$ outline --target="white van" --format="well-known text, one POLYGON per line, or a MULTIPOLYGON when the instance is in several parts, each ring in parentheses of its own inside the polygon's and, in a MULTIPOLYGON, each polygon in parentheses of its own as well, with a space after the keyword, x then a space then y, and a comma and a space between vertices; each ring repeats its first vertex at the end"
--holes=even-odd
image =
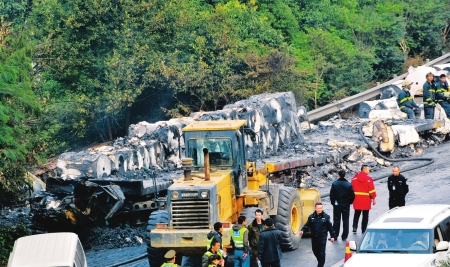
POLYGON ((23 237, 20 238, 15 241, 13 250, 10 255, 7 267, 87 267, 87 264, 85 254, 77 235, 73 233, 51 233, 49 234, 42 234, 23 237))
POLYGON ((358 267, 362 266, 367 267, 376 266, 391 267, 406 266, 410 267, 429 266, 439 266, 441 261, 446 261, 450 255, 448 250, 450 238, 450 205, 440 205, 429 204, 425 205, 411 205, 392 209, 382 215, 368 227, 358 247, 355 241, 350 241, 350 250, 356 251, 348 261, 344 265, 344 267, 358 267))
POLYGON ((350 250, 356 251, 348 261, 344 265, 344 267, 358 267, 362 266, 367 267, 376 266, 391 267, 406 266, 410 267, 429 266, 439 266, 441 261, 447 260, 450 237, 450 205, 441 205, 428 204, 424 205, 411 205, 403 207, 398 207, 386 212, 368 227, 358 247, 355 241, 350 241, 350 250))

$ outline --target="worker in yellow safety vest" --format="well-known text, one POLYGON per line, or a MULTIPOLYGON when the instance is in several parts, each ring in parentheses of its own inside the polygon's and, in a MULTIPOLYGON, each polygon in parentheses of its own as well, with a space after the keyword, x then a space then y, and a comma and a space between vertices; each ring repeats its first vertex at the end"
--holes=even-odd
POLYGON ((249 251, 248 246, 249 246, 248 237, 248 229, 244 226, 246 226, 246 216, 238 216, 238 224, 234 225, 230 231, 231 239, 231 243, 235 249, 234 253, 235 261, 235 267, 250 267, 250 256, 248 255, 249 251))
POLYGON ((219 255, 221 259, 220 260, 220 266, 224 266, 224 261, 223 256, 220 251, 220 242, 214 239, 211 243, 210 249, 207 251, 205 253, 202 257, 202 262, 201 266, 208 266, 208 261, 210 256, 215 255, 219 255))
POLYGON ((162 264, 161 267, 177 267, 180 265, 175 264, 175 262, 176 252, 173 250, 169 250, 164 256, 166 263, 162 264))

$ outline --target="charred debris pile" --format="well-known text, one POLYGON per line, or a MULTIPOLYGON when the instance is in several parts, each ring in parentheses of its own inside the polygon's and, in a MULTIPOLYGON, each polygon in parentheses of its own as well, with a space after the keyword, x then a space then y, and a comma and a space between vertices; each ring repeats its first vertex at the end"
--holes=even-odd
MULTIPOLYGON (((130 126, 129 135, 118 139, 110 144, 93 147, 85 151, 64 153, 54 162, 47 164, 45 170, 35 172, 33 193, 26 209, 0 213, 1 220, 17 221, 19 217, 27 219, 32 218, 31 228, 41 231, 56 231, 69 228, 83 232, 89 236, 110 236, 100 230, 99 226, 109 225, 122 226, 118 231, 129 231, 130 235, 111 234, 121 242, 111 242, 112 246, 120 247, 139 244, 146 236, 128 228, 129 225, 144 225, 153 210, 163 208, 166 190, 174 180, 181 176, 181 159, 184 155, 184 142, 181 129, 191 122, 198 120, 225 120, 244 119, 248 122, 244 131, 248 159, 256 160, 258 165, 268 161, 275 161, 291 157, 313 158, 311 165, 303 167, 300 186, 317 188, 323 193, 327 192, 339 169, 344 169, 351 175, 359 171, 361 164, 369 164, 375 172, 393 164, 375 155, 364 140, 365 138, 387 158, 406 158, 415 157, 428 147, 444 141, 447 133, 448 121, 423 120, 410 121, 401 119, 385 118, 361 119, 356 117, 345 120, 334 118, 314 124, 308 122, 305 108, 296 106, 294 95, 288 92, 281 93, 257 95, 250 98, 227 106, 222 110, 211 112, 199 112, 187 117, 153 123, 143 122, 130 126), (359 127, 365 137, 360 134, 359 127)), ((140 227, 141 231, 145 231, 145 227, 140 227)))

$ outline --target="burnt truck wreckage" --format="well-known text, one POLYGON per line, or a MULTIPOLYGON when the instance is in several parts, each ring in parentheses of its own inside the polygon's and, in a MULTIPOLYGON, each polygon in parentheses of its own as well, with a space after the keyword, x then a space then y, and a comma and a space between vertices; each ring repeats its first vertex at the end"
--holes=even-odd
MULTIPOLYGON (((328 185, 334 180, 337 169, 345 169, 351 173, 356 173, 362 163, 369 163, 375 169, 390 165, 390 160, 373 154, 358 131, 359 125, 366 124, 362 127, 361 135, 371 139, 370 144, 386 155, 390 154, 396 157, 410 157, 421 152, 421 147, 442 141, 448 132, 448 121, 426 120, 411 121, 392 118, 353 119, 345 120, 334 118, 314 125, 309 123, 305 107, 297 107, 292 92, 259 95, 225 106, 223 110, 211 112, 199 112, 187 117, 154 123, 143 122, 130 126, 128 136, 116 140, 110 144, 94 147, 84 151, 63 153, 55 162, 46 165, 46 170, 37 174, 46 184, 46 190, 35 191, 30 201, 33 217, 34 227, 52 230, 96 224, 104 225, 105 221, 112 223, 119 221, 131 224, 145 223, 152 211, 166 209, 168 188, 183 175, 181 158, 185 157, 185 140, 181 129, 195 121, 247 120, 244 133, 246 158, 255 159, 258 165, 263 165, 263 161, 282 161, 294 156, 302 158, 303 165, 297 169, 297 186, 305 188, 312 187, 328 191, 328 185)), ((150 220, 149 230, 155 227, 155 222, 150 220)))
POLYGON ((132 180, 110 180, 88 179, 88 177, 84 177, 71 180, 66 180, 59 178, 53 178, 47 179, 46 187, 46 191, 41 191, 35 192, 29 200, 31 211, 33 215, 33 228, 59 230, 75 230, 79 227, 95 224, 106 224, 120 222, 128 224, 137 224, 146 223, 151 211, 164 208, 165 198, 168 187, 172 184, 172 180, 168 179, 132 180))

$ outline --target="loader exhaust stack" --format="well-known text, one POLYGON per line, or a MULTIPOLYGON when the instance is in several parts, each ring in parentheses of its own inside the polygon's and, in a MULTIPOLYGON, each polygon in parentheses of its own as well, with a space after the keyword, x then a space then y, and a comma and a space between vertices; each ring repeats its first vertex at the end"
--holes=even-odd
POLYGON ((203 148, 204 157, 204 161, 205 177, 205 181, 209 181, 210 179, 210 166, 209 157, 209 153, 207 148, 203 148))
POLYGON ((182 160, 181 158, 182 164, 182 168, 184 172, 184 181, 188 181, 192 180, 192 176, 191 175, 192 171, 192 167, 193 159, 191 158, 183 158, 182 160))

